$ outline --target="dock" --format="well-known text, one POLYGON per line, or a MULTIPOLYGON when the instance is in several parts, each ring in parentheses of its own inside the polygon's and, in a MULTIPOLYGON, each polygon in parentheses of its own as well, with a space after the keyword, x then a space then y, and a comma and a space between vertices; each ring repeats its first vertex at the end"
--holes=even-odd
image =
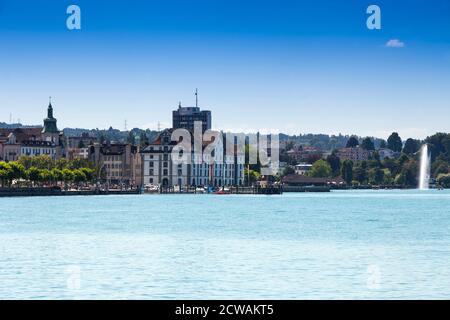
POLYGON ((164 194, 211 194, 253 194, 274 195, 283 193, 283 188, 280 186, 263 187, 253 186, 234 186, 229 188, 221 189, 215 191, 211 190, 199 191, 198 188, 192 187, 180 187, 182 188, 170 187, 165 188, 160 186, 159 192, 155 193, 164 194))

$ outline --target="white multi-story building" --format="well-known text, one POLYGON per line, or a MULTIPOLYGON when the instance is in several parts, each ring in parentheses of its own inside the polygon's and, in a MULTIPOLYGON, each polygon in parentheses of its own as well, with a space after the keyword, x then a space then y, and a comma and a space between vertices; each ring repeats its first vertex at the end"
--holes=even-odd
MULTIPOLYGON (((177 145, 177 141, 171 141, 172 129, 166 129, 149 145, 141 151, 143 166, 143 185, 157 185, 165 187, 178 186, 224 186, 243 185, 244 181, 244 156, 228 155, 224 155, 224 149, 221 138, 213 147, 211 155, 196 154, 192 149, 190 157, 190 161, 177 161, 177 159, 172 159, 172 150, 177 145)), ((208 143, 202 145, 202 152, 208 143)))
POLYGON ((169 187, 175 185, 187 185, 187 170, 188 172, 187 164, 181 163, 173 163, 172 158, 172 148, 177 144, 171 140, 171 130, 164 130, 153 142, 141 151, 143 167, 143 185, 160 185, 169 187))
POLYGON ((306 175, 307 172, 311 170, 312 166, 311 164, 305 163, 302 163, 295 165, 295 173, 298 175, 306 175))
POLYGON ((42 155, 48 155, 51 159, 55 160, 56 158, 57 153, 56 146, 53 142, 47 141, 23 141, 21 145, 21 155, 26 156, 30 156, 32 157, 42 155))

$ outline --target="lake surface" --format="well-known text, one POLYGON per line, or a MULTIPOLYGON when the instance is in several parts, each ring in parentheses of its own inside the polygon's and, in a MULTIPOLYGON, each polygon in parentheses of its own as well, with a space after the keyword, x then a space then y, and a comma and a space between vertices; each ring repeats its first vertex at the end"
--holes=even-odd
POLYGON ((10 198, 0 198, 0 299, 101 299, 266 299, 397 299, 450 298, 450 191, 339 191, 328 193, 310 193, 267 196, 259 195, 167 195, 10 198))

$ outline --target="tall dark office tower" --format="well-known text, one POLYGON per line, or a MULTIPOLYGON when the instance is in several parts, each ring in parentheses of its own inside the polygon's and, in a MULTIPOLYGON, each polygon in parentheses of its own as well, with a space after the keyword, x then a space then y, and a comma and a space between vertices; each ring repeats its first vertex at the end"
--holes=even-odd
POLYGON ((196 100, 196 107, 182 107, 180 102, 178 109, 173 111, 173 121, 172 126, 174 129, 183 128, 193 132, 194 128, 194 121, 202 121, 202 131, 204 132, 207 130, 211 129, 211 111, 207 110, 201 110, 198 106, 198 91, 195 92, 196 100))

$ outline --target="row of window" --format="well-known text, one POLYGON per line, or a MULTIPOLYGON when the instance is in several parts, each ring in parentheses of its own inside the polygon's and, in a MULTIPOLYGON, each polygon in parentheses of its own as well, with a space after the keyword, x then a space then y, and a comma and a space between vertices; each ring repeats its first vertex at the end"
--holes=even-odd
MULTIPOLYGON (((208 180, 209 179, 194 179, 192 180, 192 184, 193 186, 197 185, 197 186, 201 185, 205 185, 205 186, 210 184, 208 180)), ((231 180, 226 180, 226 178, 223 182, 224 182, 224 185, 228 185, 229 186, 234 185, 233 181, 231 180)), ((217 184, 221 185, 222 183, 222 181, 219 179, 218 181, 216 178, 214 182, 216 186, 217 184)), ((149 178, 149 183, 152 184, 153 184, 155 180, 153 178, 149 178)), ((179 178, 178 184, 180 185, 182 184, 182 180, 180 179, 179 178)), ((238 184, 241 185, 242 185, 242 181, 240 178, 238 184)))
MULTIPOLYGON (((149 167, 152 168, 154 167, 154 162, 152 161, 149 162, 149 167)), ((166 168, 168 167, 168 162, 163 162, 163 167, 166 168)))
POLYGON ((54 154, 56 150, 52 149, 30 148, 22 148, 21 153, 30 156, 28 155, 33 155, 48 154, 46 155, 54 154))
POLYGON ((163 150, 164 152, 168 152, 169 150, 168 146, 164 146, 163 148, 159 147, 155 147, 151 146, 149 148, 150 151, 159 151, 163 150))
MULTIPOLYGON (((209 165, 205 163, 203 164, 194 164, 193 166, 193 170, 198 169, 198 170, 202 168, 207 169, 209 165)), ((226 170, 229 169, 235 169, 235 164, 224 164, 223 163, 222 168, 226 170)), ((149 167, 153 168, 154 166, 154 161, 149 161, 149 167)), ((163 162, 163 167, 166 168, 168 167, 168 162, 163 162)), ((239 164, 238 163, 237 168, 243 169, 243 164, 239 164)), ((178 168, 182 168, 182 164, 178 164, 178 168)))
MULTIPOLYGON (((208 172, 206 171, 197 171, 193 170, 193 176, 198 176, 196 175, 203 176, 208 176, 208 172)), ((234 171, 224 171, 224 177, 232 177, 234 175, 234 171)), ((222 176, 222 171, 218 170, 220 171, 214 171, 214 176, 222 176)))
POLYGON ((111 169, 120 169, 121 167, 121 165, 117 163, 113 164, 105 164, 106 168, 111 169))
POLYGON ((119 177, 121 176, 120 172, 116 171, 110 171, 112 172, 108 172, 108 176, 111 177, 119 177))
POLYGON ((105 161, 120 161, 122 160, 122 156, 114 155, 110 156, 105 156, 105 161))

